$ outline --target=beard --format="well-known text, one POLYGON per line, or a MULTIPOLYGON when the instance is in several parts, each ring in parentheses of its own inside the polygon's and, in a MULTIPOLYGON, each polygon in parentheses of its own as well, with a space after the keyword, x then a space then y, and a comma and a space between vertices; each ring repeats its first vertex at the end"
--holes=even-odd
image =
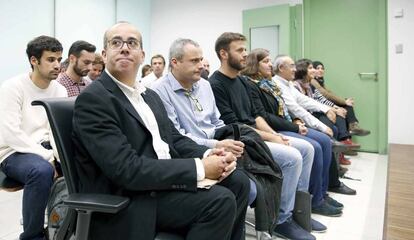
POLYGON ((78 66, 78 62, 77 60, 73 69, 76 74, 81 77, 83 77, 87 75, 89 71, 90 70, 84 70, 82 71, 78 66))
POLYGON ((230 67, 239 71, 243 70, 245 68, 246 64, 242 64, 241 62, 236 60, 231 54, 229 54, 228 63, 230 67))

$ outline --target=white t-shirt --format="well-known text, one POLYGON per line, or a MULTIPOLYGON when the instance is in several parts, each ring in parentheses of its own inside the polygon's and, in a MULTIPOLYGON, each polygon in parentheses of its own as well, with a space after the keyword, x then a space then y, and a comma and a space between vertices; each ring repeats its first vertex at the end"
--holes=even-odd
POLYGON ((30 74, 26 73, 17 76, 7 80, 0 86, 0 162, 15 152, 28 153, 36 154, 47 160, 53 159, 53 151, 43 148, 39 143, 50 140, 49 134, 50 129, 46 113, 42 106, 32 106, 30 102, 40 99, 62 97, 67 97, 67 90, 55 80, 51 81, 47 89, 41 89, 34 84, 30 78, 30 74))

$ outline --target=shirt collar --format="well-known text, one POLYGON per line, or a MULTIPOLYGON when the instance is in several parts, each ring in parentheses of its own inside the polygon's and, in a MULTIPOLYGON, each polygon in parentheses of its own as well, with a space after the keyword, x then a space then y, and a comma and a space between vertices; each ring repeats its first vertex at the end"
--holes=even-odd
POLYGON ((123 92, 128 92, 126 93, 132 94, 135 92, 137 92, 139 94, 145 93, 146 89, 144 86, 140 85, 138 81, 136 81, 134 82, 134 86, 132 87, 129 86, 116 79, 106 68, 105 71, 110 77, 120 88, 123 92))
MULTIPOLYGON (((187 91, 187 89, 183 88, 181 85, 171 72, 170 71, 167 75, 167 77, 173 91, 175 92, 180 90, 187 91)), ((192 89, 190 89, 190 92, 192 92, 199 88, 199 83, 197 82, 192 85, 192 89)))
POLYGON ((274 78, 275 80, 279 80, 282 84, 287 85, 285 86, 289 85, 289 81, 288 81, 285 79, 277 75, 275 75, 274 78))
POLYGON ((81 77, 79 83, 75 82, 74 80, 70 78, 70 76, 65 73, 67 72, 62 72, 64 73, 61 73, 63 77, 64 78, 72 85, 79 85, 83 86, 87 84, 86 83, 83 77, 81 77))

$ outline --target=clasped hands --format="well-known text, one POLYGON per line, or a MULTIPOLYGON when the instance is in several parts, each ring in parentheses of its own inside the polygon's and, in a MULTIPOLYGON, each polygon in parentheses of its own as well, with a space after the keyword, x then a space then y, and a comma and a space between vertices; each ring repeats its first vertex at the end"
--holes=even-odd
POLYGON ((235 155, 231 152, 225 151, 224 148, 214 148, 207 157, 203 158, 202 161, 204 167, 205 173, 205 178, 221 181, 231 174, 235 169, 237 165, 237 159, 235 155))

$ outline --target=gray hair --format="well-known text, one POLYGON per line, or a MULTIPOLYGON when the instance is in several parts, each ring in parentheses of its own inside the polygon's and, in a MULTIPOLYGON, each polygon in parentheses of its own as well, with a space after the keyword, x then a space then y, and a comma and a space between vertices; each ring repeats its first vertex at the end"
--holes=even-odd
POLYGON ((280 66, 284 64, 285 62, 287 57, 289 57, 288 55, 283 54, 276 56, 276 57, 273 63, 274 74, 275 72, 275 74, 279 73, 279 70, 280 66))
POLYGON ((169 51, 169 66, 171 69, 171 60, 174 58, 178 60, 180 60, 183 58, 184 54, 184 47, 188 44, 190 44, 196 47, 200 47, 198 43, 190 39, 186 39, 181 38, 177 39, 172 43, 172 44, 169 51))

